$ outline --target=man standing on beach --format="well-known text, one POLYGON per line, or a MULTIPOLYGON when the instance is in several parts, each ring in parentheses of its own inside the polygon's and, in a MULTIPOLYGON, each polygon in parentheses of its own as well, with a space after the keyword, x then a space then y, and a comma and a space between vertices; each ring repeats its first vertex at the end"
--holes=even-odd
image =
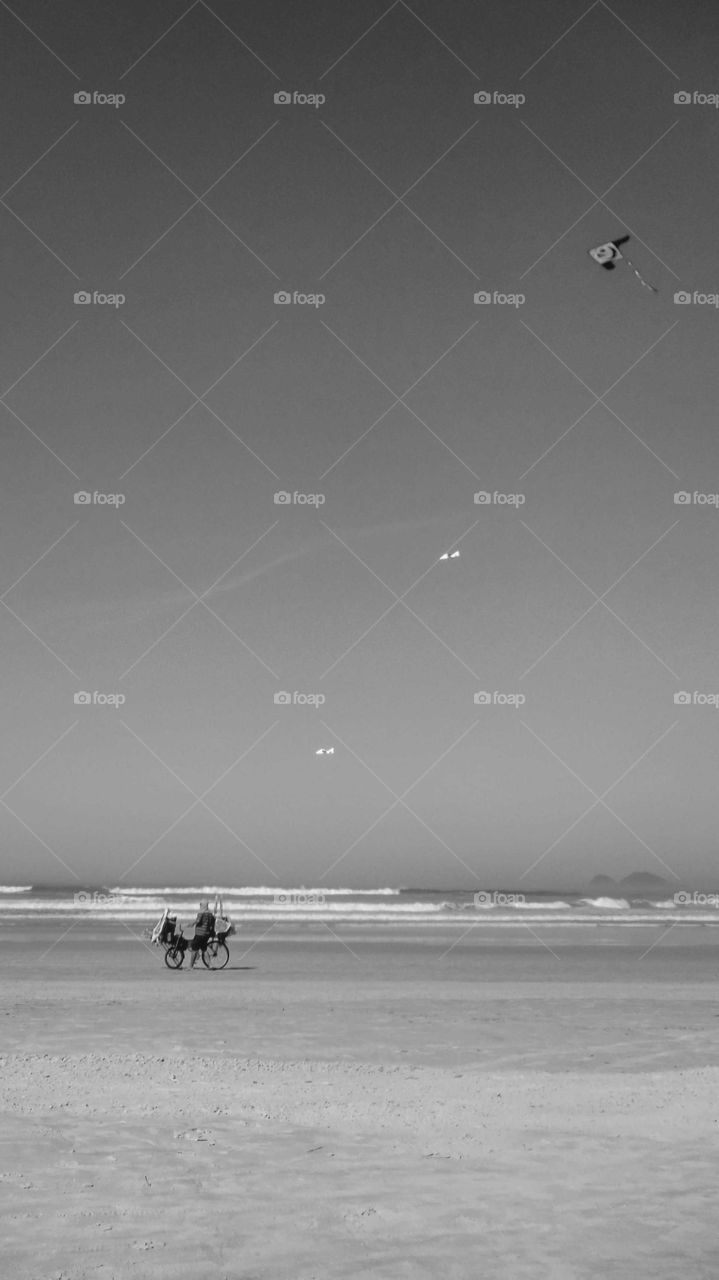
POLYGON ((199 910, 194 923, 194 936, 190 943, 191 952, 190 961, 190 968, 194 968, 199 951, 205 952, 208 942, 213 934, 215 926, 215 917, 209 909, 209 904, 207 900, 201 900, 199 906, 199 910))

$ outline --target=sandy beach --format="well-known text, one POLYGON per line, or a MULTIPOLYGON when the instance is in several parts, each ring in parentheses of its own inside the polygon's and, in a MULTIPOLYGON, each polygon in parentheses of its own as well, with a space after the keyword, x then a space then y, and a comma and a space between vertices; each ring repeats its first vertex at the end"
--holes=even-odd
POLYGON ((711 1213, 717 1154, 719 1055, 716 1048, 715 949, 700 939, 667 940, 642 959, 638 945, 565 946, 552 955, 539 944, 457 945, 445 956, 446 943, 354 940, 351 951, 334 939, 233 939, 231 966, 222 973, 170 973, 155 953, 117 929, 101 945, 96 927, 75 930, 42 959, 41 930, 4 935, 1 1080, 4 1273, 18 1280, 205 1280, 328 1280, 332 1277, 496 1277, 500 1280, 715 1277, 716 1269, 711 1213))

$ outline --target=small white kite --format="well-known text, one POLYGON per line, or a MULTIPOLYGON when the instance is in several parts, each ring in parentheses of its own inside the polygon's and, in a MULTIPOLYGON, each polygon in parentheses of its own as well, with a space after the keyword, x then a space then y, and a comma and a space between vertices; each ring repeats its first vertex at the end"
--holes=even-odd
POLYGON ((440 557, 441 561, 459 558, 460 554, 459 548, 449 553, 450 552, 443 553, 440 557))
POLYGON ((320 748, 314 752, 317 755, 327 755, 334 754, 334 747, 329 748, 320 748))
POLYGON ((645 287, 656 293, 657 289, 646 281, 628 257, 621 253, 619 246, 625 244, 630 238, 629 234, 612 241, 599 245, 588 251, 590 257, 605 269, 610 270, 615 269, 617 261, 625 261, 641 284, 645 287))

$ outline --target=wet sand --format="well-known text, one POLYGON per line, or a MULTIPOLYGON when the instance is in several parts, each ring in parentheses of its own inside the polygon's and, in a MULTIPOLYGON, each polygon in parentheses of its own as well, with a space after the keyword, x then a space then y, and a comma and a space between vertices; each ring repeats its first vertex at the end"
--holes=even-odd
POLYGON ((360 936, 233 939, 231 966, 222 973, 167 971, 158 955, 121 929, 80 926, 47 951, 62 930, 4 928, 0 934, 0 1079, 3 1272, 17 1280, 225 1280, 329 1280, 336 1277, 594 1280, 717 1276, 713 1201, 718 1161, 719 1003, 716 999, 717 945, 702 932, 631 938, 615 930, 591 947, 554 939, 553 954, 533 938, 401 941, 360 936))

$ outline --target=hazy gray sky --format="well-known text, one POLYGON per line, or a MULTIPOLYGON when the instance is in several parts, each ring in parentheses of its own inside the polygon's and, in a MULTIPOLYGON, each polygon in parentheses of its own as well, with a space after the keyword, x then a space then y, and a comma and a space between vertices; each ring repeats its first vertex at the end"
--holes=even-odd
POLYGON ((719 492, 717 315, 711 302, 674 303, 675 292, 718 293, 719 114, 709 102, 674 103, 677 91, 715 96, 716 8, 560 3, 267 3, 72 5, 23 0, 1 10, 5 139, 2 162, 2 347, 0 354, 1 613, 0 881, 460 886, 493 883, 572 887, 600 870, 620 876, 638 867, 687 882, 715 880, 719 714, 710 701, 675 706, 676 691, 716 695, 719 510, 710 502, 674 503, 675 491, 719 492), (625 263, 604 272, 586 251, 629 231, 625 253, 659 292, 645 290, 625 263), (274 705, 277 690, 325 696, 324 705, 274 705), (73 303, 76 291, 125 295, 121 306, 73 303), (125 696, 124 705, 74 705, 77 691, 125 696), (274 303, 278 290, 325 296, 321 306, 274 303), (524 696, 524 704, 475 705, 478 690, 524 696), (525 495, 523 505, 474 503, 475 492, 525 495), (276 92, 325 95, 323 105, 274 103, 276 92), (122 505, 73 502, 76 491, 123 495, 122 505), (321 505, 273 502, 276 491, 324 496, 321 505), (526 96, 523 104, 473 102, 477 91, 526 96), (525 297, 521 305, 473 302, 478 291, 525 297), (76 92, 126 96, 123 104, 73 102, 76 92))

